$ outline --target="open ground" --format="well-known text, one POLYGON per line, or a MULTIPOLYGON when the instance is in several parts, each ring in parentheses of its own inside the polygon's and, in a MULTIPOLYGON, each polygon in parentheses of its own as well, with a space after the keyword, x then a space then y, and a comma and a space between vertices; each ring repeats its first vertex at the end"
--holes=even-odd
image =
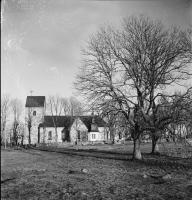
MULTIPOLYGON (((142 144, 143 161, 131 161, 133 144, 129 144, 123 145, 94 145, 90 146, 48 147, 39 147, 31 149, 2 149, 1 154, 1 199, 27 200, 38 199, 73 199, 116 199, 114 200, 127 199, 159 200, 167 199, 172 200, 183 199, 188 200, 192 199, 192 158, 177 157, 165 155, 150 155, 151 144, 142 144), (172 178, 167 181, 163 182, 157 177, 167 174, 172 178)), ((160 150, 161 154, 165 151, 165 147, 161 146, 160 150)), ((166 145, 167 150, 171 145, 166 145)))

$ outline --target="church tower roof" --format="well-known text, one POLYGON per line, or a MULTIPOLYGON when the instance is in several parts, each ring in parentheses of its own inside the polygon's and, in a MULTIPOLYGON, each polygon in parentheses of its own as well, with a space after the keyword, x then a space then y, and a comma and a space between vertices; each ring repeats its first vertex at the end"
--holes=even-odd
POLYGON ((27 96, 25 107, 44 107, 45 103, 45 96, 27 96))

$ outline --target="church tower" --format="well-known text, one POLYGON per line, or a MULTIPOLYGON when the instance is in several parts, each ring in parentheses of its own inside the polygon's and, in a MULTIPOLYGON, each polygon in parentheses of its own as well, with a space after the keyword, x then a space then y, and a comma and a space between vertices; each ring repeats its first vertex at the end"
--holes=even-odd
POLYGON ((25 138, 24 142, 27 144, 31 143, 32 144, 39 143, 40 141, 39 125, 44 122, 44 118, 46 106, 45 96, 27 96, 25 107, 25 138))

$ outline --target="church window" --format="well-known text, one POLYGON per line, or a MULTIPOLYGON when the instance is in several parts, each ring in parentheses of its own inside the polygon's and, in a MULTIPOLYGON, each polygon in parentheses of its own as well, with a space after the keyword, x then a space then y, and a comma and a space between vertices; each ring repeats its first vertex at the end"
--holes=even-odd
POLYGON ((92 134, 92 139, 95 139, 96 138, 96 134, 92 134))
POLYGON ((33 116, 36 116, 36 111, 33 111, 33 116))
POLYGON ((52 140, 52 131, 49 131, 48 134, 48 140, 52 140))
POLYGON ((81 139, 80 131, 78 129, 77 134, 78 139, 81 139))

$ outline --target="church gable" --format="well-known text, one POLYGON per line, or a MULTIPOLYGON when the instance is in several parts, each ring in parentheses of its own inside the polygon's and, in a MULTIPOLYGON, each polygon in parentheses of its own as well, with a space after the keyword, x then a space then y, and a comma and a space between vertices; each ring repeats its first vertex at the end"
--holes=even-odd
POLYGON ((84 123, 82 121, 80 117, 77 117, 73 122, 71 126, 71 129, 80 130, 86 130, 87 131, 88 130, 84 123))
POLYGON ((70 133, 71 142, 72 140, 73 142, 77 140, 78 138, 78 140, 87 141, 87 136, 88 130, 87 128, 80 118, 81 117, 77 117, 77 119, 76 117, 72 125, 71 124, 70 133))
POLYGON ((95 131, 99 130, 98 129, 98 127, 106 127, 107 125, 107 124, 102 118, 98 116, 94 116, 94 123, 92 123, 93 121, 93 117, 92 115, 90 116, 79 116, 79 117, 83 123, 84 123, 87 128, 89 132, 93 129, 97 129, 95 131))

